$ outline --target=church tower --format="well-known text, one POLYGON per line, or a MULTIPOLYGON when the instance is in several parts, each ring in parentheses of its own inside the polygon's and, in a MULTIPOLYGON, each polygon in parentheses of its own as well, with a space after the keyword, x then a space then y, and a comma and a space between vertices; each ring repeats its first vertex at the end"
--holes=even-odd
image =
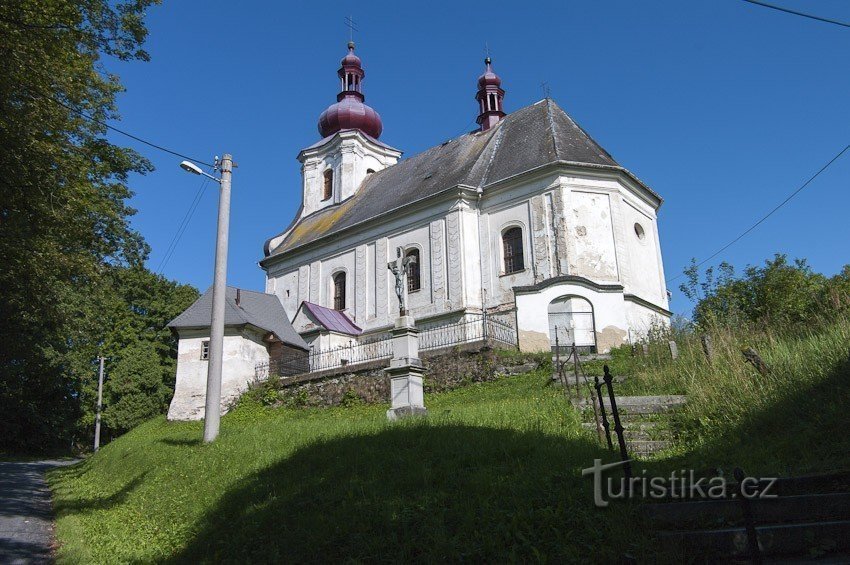
POLYGON ((382 122, 379 114, 364 102, 363 83, 365 75, 361 59, 354 53, 355 45, 349 41, 347 54, 342 59, 338 74, 341 90, 337 96, 337 102, 328 107, 319 117, 318 129, 322 139, 317 143, 301 151, 297 157, 302 164, 303 198, 302 217, 325 208, 342 202, 353 196, 367 176, 396 163, 402 153, 378 140, 383 130, 382 122))
POLYGON ((503 102, 505 91, 500 87, 501 83, 501 79, 492 70, 490 57, 485 58, 485 72, 478 78, 478 90, 476 95, 476 99, 479 103, 479 108, 480 112, 476 122, 481 126, 481 131, 486 131, 492 127, 497 123, 506 115, 503 109, 503 102))

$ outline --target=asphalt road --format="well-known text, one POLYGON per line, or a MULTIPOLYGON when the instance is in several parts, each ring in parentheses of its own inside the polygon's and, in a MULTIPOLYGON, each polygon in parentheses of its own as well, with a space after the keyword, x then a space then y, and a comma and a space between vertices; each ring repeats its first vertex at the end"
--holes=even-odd
POLYGON ((74 460, 47 460, 31 462, 0 462, 0 563, 11 564, 50 563, 52 559, 53 531, 53 519, 50 492, 44 480, 44 472, 54 467, 72 464, 74 460))

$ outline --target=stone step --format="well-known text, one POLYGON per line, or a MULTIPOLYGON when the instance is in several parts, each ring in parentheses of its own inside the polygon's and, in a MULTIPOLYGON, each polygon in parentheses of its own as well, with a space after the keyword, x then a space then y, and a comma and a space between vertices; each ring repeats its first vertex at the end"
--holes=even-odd
MULTIPOLYGON (((754 521, 758 524, 773 524, 793 522, 850 520, 850 493, 827 493, 819 494, 780 496, 773 498, 755 498, 750 501, 754 521)), ((720 499, 716 500, 693 500, 677 502, 646 504, 640 508, 641 515, 655 528, 664 529, 674 528, 678 530, 716 526, 739 525, 743 523, 742 507, 740 501, 735 499, 720 499)), ((706 482, 702 490, 706 492, 711 483, 706 482)), ((728 490, 735 489, 731 484, 727 484, 728 490)))
MULTIPOLYGON (((618 409, 623 416, 630 415, 639 415, 662 414, 678 409, 686 403, 687 397, 683 395, 664 395, 660 396, 617 396, 616 401, 618 409)), ((586 398, 580 401, 574 400, 571 401, 575 407, 579 409, 590 408, 590 400, 586 398)), ((603 399, 606 410, 610 415, 610 400, 606 395, 603 399)))
MULTIPOLYGON (((804 523, 755 526, 762 556, 802 555, 819 550, 825 553, 850 550, 850 520, 835 520, 833 521, 816 521, 804 523)), ((658 535, 662 550, 667 555, 693 556, 698 555, 707 562, 721 561, 726 562, 731 558, 742 558, 748 555, 747 533, 744 527, 733 527, 709 530, 661 531, 658 535)))
MULTIPOLYGON (((621 375, 612 377, 612 382, 616 384, 625 382, 630 377, 627 375, 621 375)), ((568 380, 571 386, 574 386, 575 382, 575 376, 574 372, 570 370, 565 373, 565 376, 568 380)), ((556 370, 553 370, 552 377, 553 380, 560 382, 560 376, 556 370)), ((593 385, 594 381, 593 376, 587 376, 587 382, 593 385)), ((584 378, 580 376, 579 379, 580 384, 585 384, 584 378)), ((607 395, 606 389, 603 388, 603 392, 607 395)), ((599 382, 602 382, 601 377, 599 382)))
MULTIPOLYGON (((628 422, 623 424, 624 430, 624 436, 627 442, 636 440, 641 441, 664 440, 666 441, 671 439, 672 435, 669 429, 663 426, 657 426, 655 422, 628 422)), ((593 422, 583 422, 581 427, 594 433, 597 433, 597 425, 593 422)), ((616 435, 612 425, 611 427, 612 441, 615 441, 616 435)))
POLYGON ((536 370, 539 366, 537 362, 528 362, 517 365, 507 365, 499 366, 494 369, 494 372, 505 375, 515 375, 522 374, 536 370))
MULTIPOLYGON (((627 450, 630 457, 644 457, 649 456, 668 448, 672 445, 672 442, 668 440, 631 440, 626 439, 627 450)), ((612 436, 612 440, 616 447, 616 436, 612 436)))

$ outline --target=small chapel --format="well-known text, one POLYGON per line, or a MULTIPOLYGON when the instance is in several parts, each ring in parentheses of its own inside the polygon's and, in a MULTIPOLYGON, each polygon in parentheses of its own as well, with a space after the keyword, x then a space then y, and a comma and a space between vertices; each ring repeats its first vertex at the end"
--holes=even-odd
MULTIPOLYGON (((380 342, 398 317, 400 303, 421 329, 424 349, 468 341, 474 320, 485 320, 483 334, 492 323, 510 345, 525 351, 547 351, 559 344, 599 353, 640 339, 652 328, 670 322, 657 219, 662 197, 614 159, 550 97, 507 113, 503 84, 488 56, 471 97, 477 102, 477 129, 410 157, 381 139, 384 128, 379 113, 366 104, 364 66, 351 41, 337 71, 340 88, 335 101, 317 118, 320 139, 298 152, 302 175, 300 206, 290 224, 265 242, 260 267, 266 272, 265 295, 275 298, 272 306, 251 295, 253 314, 233 297, 232 355, 224 360, 236 368, 242 350, 251 358, 239 371, 256 361, 271 361, 281 348, 309 356, 296 358, 299 370, 314 371, 381 355, 380 342), (396 280, 387 265, 398 258, 405 266, 405 294, 396 292, 396 280), (321 354, 346 349, 349 353, 326 360, 321 354)), ((207 312, 195 304, 193 314, 172 321, 172 329, 180 335, 175 401, 196 405, 203 388, 200 366, 209 326, 207 312)), ((239 374, 234 382, 255 377, 239 374)))

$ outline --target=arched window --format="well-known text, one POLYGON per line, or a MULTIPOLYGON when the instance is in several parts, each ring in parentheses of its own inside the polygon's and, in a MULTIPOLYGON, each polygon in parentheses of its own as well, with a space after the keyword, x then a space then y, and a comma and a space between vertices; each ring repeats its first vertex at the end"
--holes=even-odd
POLYGON ((346 276, 344 272, 340 272, 333 276, 334 302, 334 309, 340 311, 345 309, 346 301, 346 276))
POLYGON ((514 227, 505 231, 502 236, 504 263, 504 274, 510 274, 524 270, 522 229, 518 227, 514 227))
POLYGON ((418 248, 414 248, 406 252, 405 257, 414 259, 410 263, 409 261, 407 268, 407 288, 408 292, 415 292, 421 290, 420 261, 420 254, 418 248))
POLYGON ((323 191, 323 196, 322 200, 327 200, 333 197, 333 169, 327 169, 323 175, 324 180, 323 191))

